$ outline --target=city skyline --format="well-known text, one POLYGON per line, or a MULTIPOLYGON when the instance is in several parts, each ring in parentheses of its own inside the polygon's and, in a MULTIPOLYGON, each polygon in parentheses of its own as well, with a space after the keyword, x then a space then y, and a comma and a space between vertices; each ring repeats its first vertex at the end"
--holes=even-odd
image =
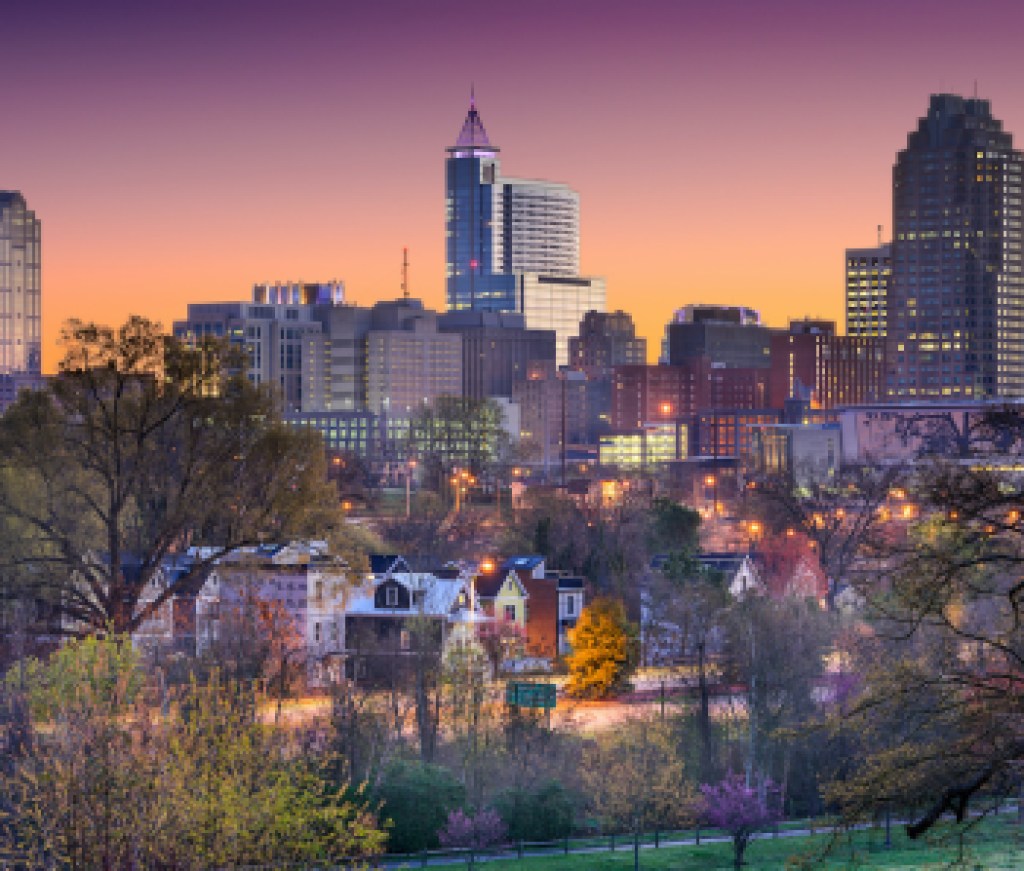
POLYGON ((56 368, 56 332, 69 316, 115 323, 136 312, 170 325, 192 301, 244 300, 254 281, 344 279, 350 300, 365 305, 400 295, 402 247, 410 248, 410 291, 437 309, 444 303, 444 155, 465 115, 471 83, 508 175, 562 181, 581 193, 581 272, 608 278, 608 308, 629 310, 653 350, 672 311, 690 302, 752 305, 775 327, 808 314, 842 321, 844 249, 874 245, 877 224, 891 235, 891 165, 934 93, 946 91, 987 98, 1012 135, 1024 130, 1024 95, 1013 92, 1017 74, 1011 34, 1024 15, 1013 3, 981 3, 968 23, 952 3, 861 4, 852 10, 821 9, 810 3, 723 4, 713 10, 689 3, 522 3, 514 11, 481 10, 464 3, 355 5, 306 2, 282 11, 258 1, 244 7, 223 3, 61 5, 11 10, 5 24, 11 43, 0 64, 13 86, 7 100, 10 131, 0 157, 0 188, 21 191, 44 224, 46 254, 43 266, 44 371, 56 368))

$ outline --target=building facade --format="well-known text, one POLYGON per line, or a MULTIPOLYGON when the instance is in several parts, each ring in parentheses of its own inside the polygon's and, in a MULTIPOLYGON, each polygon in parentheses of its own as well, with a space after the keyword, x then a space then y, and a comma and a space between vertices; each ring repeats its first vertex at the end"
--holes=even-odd
POLYGON ((554 331, 556 340, 556 364, 563 367, 569 363, 569 339, 577 335, 582 318, 588 311, 604 311, 606 304, 606 286, 603 278, 591 277, 572 277, 525 272, 515 273, 517 310, 522 313, 529 329, 554 331))
POLYGON ((14 399, 19 387, 37 386, 41 376, 41 223, 19 191, 0 191, 0 406, 4 407, 14 399))
POLYGON ((885 337, 887 325, 887 297, 891 271, 891 246, 887 244, 872 248, 847 249, 845 253, 846 335, 860 337, 885 337))
POLYGON ((892 270, 887 301, 887 393, 893 399, 974 399, 1024 396, 1024 277, 1021 273, 1021 192, 1022 156, 1000 121, 993 117, 989 101, 950 94, 932 95, 928 111, 908 137, 907 147, 898 153, 893 171, 893 217, 892 270))
POLYGON ((613 312, 587 311, 579 324, 578 335, 570 337, 568 344, 568 363, 572 368, 608 373, 616 366, 633 365, 644 365, 647 361, 647 346, 645 338, 636 336, 635 327, 631 316, 622 310, 613 312))
POLYGON ((455 145, 446 150, 446 294, 448 311, 517 312, 524 315, 527 328, 556 331, 559 366, 568 362, 568 336, 575 334, 583 314, 590 309, 605 309, 604 279, 579 276, 579 194, 561 183, 503 177, 500 171, 499 148, 491 144, 473 99, 455 145))
POLYGON ((770 364, 769 329, 761 324, 759 313, 752 309, 744 307, 694 305, 678 310, 666 327, 663 354, 664 361, 672 365, 681 365, 704 357, 719 368, 768 368, 770 364))
POLYGON ((788 332, 777 331, 771 335, 771 379, 769 384, 770 406, 782 409, 788 399, 804 400, 816 408, 833 408, 837 406, 881 401, 884 397, 884 341, 878 336, 838 336, 833 321, 801 320, 791 322, 788 332))
POLYGON ((438 317, 438 327, 442 332, 459 334, 462 338, 462 396, 474 399, 493 397, 510 397, 516 385, 526 378, 531 362, 554 362, 556 341, 553 330, 528 330, 521 314, 503 312, 453 311, 438 317))
POLYGON ((457 334, 439 332, 436 313, 424 310, 417 300, 399 300, 394 302, 376 304, 371 311, 371 329, 366 333, 367 408, 373 413, 407 417, 431 405, 440 396, 458 397, 462 396, 462 338, 457 334))

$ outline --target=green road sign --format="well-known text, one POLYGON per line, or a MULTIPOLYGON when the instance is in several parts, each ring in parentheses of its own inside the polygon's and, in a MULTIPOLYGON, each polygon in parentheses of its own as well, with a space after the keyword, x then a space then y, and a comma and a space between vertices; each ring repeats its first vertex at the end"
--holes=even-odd
POLYGON ((506 704, 512 706, 543 709, 550 710, 556 708, 556 685, 547 683, 507 682, 506 687, 506 704))

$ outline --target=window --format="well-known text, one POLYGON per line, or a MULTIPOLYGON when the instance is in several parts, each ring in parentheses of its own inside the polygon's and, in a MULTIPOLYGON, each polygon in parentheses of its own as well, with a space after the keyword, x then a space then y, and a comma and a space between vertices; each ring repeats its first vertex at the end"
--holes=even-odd
POLYGON ((398 588, 393 586, 385 589, 385 599, 386 607, 393 608, 398 607, 398 588))
POLYGON ((505 621, 510 622, 516 622, 516 610, 515 605, 504 605, 504 617, 505 621))
POLYGON ((321 626, 320 622, 316 622, 314 626, 315 631, 314 636, 315 634, 315 642, 319 643, 321 640, 321 626))
POLYGON ((402 629, 400 635, 400 648, 403 650, 409 650, 410 646, 410 634, 408 629, 402 629))
POLYGON ((574 616, 575 601, 574 596, 570 595, 566 599, 566 612, 567 616, 574 616))

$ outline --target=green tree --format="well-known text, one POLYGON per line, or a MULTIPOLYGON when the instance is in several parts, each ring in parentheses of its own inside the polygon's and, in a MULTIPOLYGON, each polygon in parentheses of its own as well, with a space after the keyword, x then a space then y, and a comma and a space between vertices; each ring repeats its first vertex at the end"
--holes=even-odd
POLYGON ((390 852, 410 853, 437 846, 437 833, 444 825, 451 811, 461 807, 465 800, 465 789, 448 769, 436 765, 413 761, 394 761, 382 772, 374 790, 374 796, 381 804, 381 817, 390 822, 389 847, 390 852))
POLYGON ((582 611, 576 626, 570 633, 571 652, 568 657, 569 678, 565 689, 569 695, 580 698, 604 698, 627 687, 630 670, 635 661, 636 629, 627 618, 621 601, 608 597, 597 597, 582 611))
POLYGON ((502 426, 502 408, 492 399, 476 399, 454 396, 440 396, 414 413, 410 421, 410 432, 407 450, 409 456, 418 457, 422 464, 424 481, 439 492, 444 490, 449 471, 455 465, 479 475, 500 460, 508 449, 508 436, 502 426))
POLYGON ((671 499, 660 497, 654 499, 651 509, 651 522, 649 536, 649 547, 653 552, 693 554, 699 547, 699 531, 701 520, 700 513, 671 499))
POLYGON ((196 591, 216 560, 235 549, 271 538, 326 532, 340 521, 337 496, 327 481, 323 445, 318 435, 284 426, 272 394, 247 382, 234 350, 220 343, 191 348, 163 334, 153 322, 134 316, 118 329, 71 321, 62 332, 66 354, 48 390, 23 394, 0 420, 0 519, 10 532, 0 565, 6 582, 59 608, 72 632, 131 632, 175 593, 196 591), (155 585, 165 557, 190 545, 210 546, 188 571, 155 585))
POLYGON ((507 823, 510 840, 549 841, 566 837, 572 832, 575 801, 562 784, 556 780, 547 780, 531 790, 515 787, 501 791, 495 799, 495 808, 503 820, 507 823))
POLYGON ((179 693, 162 714, 148 707, 140 689, 141 674, 127 639, 116 637, 71 642, 49 661, 14 670, 3 690, 27 693, 33 713, 31 739, 21 745, 0 783, 0 855, 13 857, 14 867, 120 868, 131 867, 183 869, 355 860, 378 853, 385 839, 359 791, 333 787, 322 772, 323 758, 298 752, 289 735, 257 722, 251 691, 213 676, 205 686, 194 683, 179 693))
POLYGON ((686 780, 683 762, 678 750, 678 739, 670 723, 653 718, 638 718, 600 734, 584 757, 583 777, 595 809, 606 825, 614 830, 639 832, 679 827, 692 819, 697 807, 696 791, 686 780))

